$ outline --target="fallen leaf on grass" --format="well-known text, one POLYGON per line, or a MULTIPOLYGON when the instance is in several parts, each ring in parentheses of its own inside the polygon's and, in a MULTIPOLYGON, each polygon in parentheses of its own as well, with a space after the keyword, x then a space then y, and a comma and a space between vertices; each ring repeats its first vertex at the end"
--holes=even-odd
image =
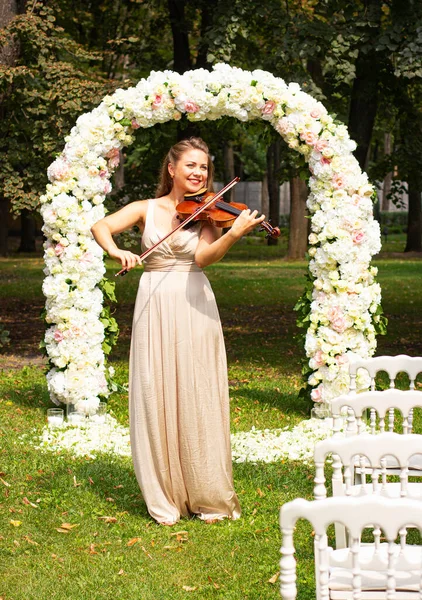
POLYGON ((120 484, 116 486, 113 486, 114 489, 117 489, 125 487, 121 484, 120 484))
POLYGON ((97 517, 102 520, 106 523, 115 523, 117 522, 117 518, 116 517, 108 516, 99 516, 101 517, 97 517))
POLYGON ((185 591, 190 592, 195 591, 197 590, 197 586, 182 586, 182 589, 185 591))
POLYGON ((19 527, 22 523, 21 521, 15 520, 10 520, 10 524, 11 524, 16 527, 19 527))
POLYGON ((220 585, 214 582, 210 576, 208 576, 208 579, 210 583, 212 583, 215 589, 220 589, 220 585))
POLYGON ((281 572, 278 572, 272 576, 268 581, 269 583, 274 584, 276 583, 279 577, 280 573, 281 572))
POLYGON ((73 478, 73 481, 74 487, 78 487, 82 485, 80 482, 77 482, 76 477, 75 475, 73 478))
POLYGON ((36 541, 32 540, 27 534, 23 539, 29 543, 37 546, 39 545, 36 541))
POLYGON ((73 528, 78 526, 78 524, 63 523, 59 528, 56 528, 57 531, 61 533, 69 533, 71 532, 73 528))
POLYGON ((120 569, 118 573, 118 575, 124 575, 125 573, 123 569, 120 569))
POLYGON ((257 488, 257 494, 261 497, 265 496, 265 493, 259 488, 257 488))
POLYGON ((142 549, 147 556, 152 560, 153 558, 148 552, 145 548, 146 547, 142 546, 142 549))
POLYGON ((115 502, 115 500, 113 498, 109 497, 108 498, 107 496, 106 501, 111 502, 115 502))
POLYGON ((4 480, 0 477, 0 479, 1 483, 2 483, 7 487, 11 487, 11 484, 10 484, 4 480))
POLYGON ((186 531, 178 531, 180 532, 175 532, 170 534, 171 536, 175 536, 177 541, 182 543, 188 541, 188 532, 186 531))
POLYGON ((142 541, 140 537, 137 537, 133 538, 127 542, 127 546, 131 547, 132 546, 138 542, 140 542, 142 541))
POLYGON ((95 551, 96 544, 92 543, 91 543, 89 547, 89 554, 94 555, 92 554, 97 554, 99 553, 95 551))
POLYGON ((26 505, 32 506, 34 508, 38 508, 38 506, 30 501, 29 500, 27 497, 24 497, 22 500, 22 502, 26 505))
POLYGON ((95 483, 94 482, 90 476, 89 478, 89 482, 91 485, 95 483))

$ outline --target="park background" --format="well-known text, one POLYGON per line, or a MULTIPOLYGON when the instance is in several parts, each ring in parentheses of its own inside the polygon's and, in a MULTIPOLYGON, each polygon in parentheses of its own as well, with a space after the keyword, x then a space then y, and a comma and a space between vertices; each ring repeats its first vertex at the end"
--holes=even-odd
MULTIPOLYGON (((59 451, 44 453, 34 447, 44 426, 46 408, 51 406, 44 378, 45 361, 37 348, 43 335, 42 248, 38 202, 47 182, 46 169, 63 148, 64 140, 79 115, 98 105, 103 96, 119 88, 129 88, 152 71, 171 69, 181 73, 223 62, 249 70, 264 69, 289 82, 295 81, 346 124, 357 145, 356 158, 379 189, 379 202, 373 206, 384 238, 381 253, 375 260, 389 324, 387 335, 379 339, 378 353, 422 355, 421 327, 422 53, 422 6, 416 2, 369 0, 364 2, 287 0, 213 2, 71 1, 40 2, 0 0, 0 283, 0 598, 15 600, 42 598, 140 598, 148 600, 183 598, 278 598, 279 505, 295 497, 311 497, 313 468, 293 461, 234 465, 235 482, 243 508, 243 519, 210 527, 195 521, 185 521, 173 531, 158 527, 148 518, 129 460, 107 454, 94 460, 59 451)), ((202 135, 212 149, 218 182, 240 175, 248 201, 255 202, 283 231, 277 245, 255 232, 236 246, 222 262, 207 269, 220 308, 228 355, 233 431, 291 427, 309 416, 310 400, 299 399, 303 350, 294 338, 296 334, 294 306, 305 285, 307 222, 306 216, 307 168, 263 122, 242 123, 225 117, 216 122, 192 123, 182 121, 138 130, 135 143, 123 153, 108 202, 109 211, 153 194, 160 162, 170 144, 188 135, 202 135)), ((121 386, 126 385, 130 322, 139 273, 118 282, 115 315, 122 333, 110 358, 121 386)), ((313 598, 312 537, 306 525, 299 525, 299 598, 313 598)), ((122 389, 109 398, 109 409, 122 425, 127 425, 127 395, 122 389)), ((138 243, 136 232, 120 239, 122 244, 138 243)), ((109 276, 118 266, 108 263, 109 276)))

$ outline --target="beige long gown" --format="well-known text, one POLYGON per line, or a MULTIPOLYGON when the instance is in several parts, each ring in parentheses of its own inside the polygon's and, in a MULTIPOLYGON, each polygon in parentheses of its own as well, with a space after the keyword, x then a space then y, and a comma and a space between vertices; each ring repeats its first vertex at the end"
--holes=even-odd
MULTIPOLYGON (((226 357, 221 325, 214 295, 207 278, 194 262, 194 255, 199 240, 200 224, 188 230, 180 230, 165 242, 146 259, 138 291, 134 312, 130 359, 129 407, 131 448, 135 473, 150 515, 159 522, 176 522, 182 515, 195 514, 204 519, 228 517, 235 519, 240 516, 239 503, 233 487, 229 421, 229 404, 226 357)), ((154 224, 154 200, 149 200, 145 228, 142 238, 142 251, 148 249, 166 233, 157 231, 154 224)))

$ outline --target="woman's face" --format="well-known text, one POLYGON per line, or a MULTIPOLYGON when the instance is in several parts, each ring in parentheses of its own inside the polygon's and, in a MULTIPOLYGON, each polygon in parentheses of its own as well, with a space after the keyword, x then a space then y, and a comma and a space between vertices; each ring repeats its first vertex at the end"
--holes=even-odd
POLYGON ((170 163, 168 167, 170 175, 172 176, 174 185, 183 189, 185 193, 194 193, 207 185, 208 169, 208 157, 206 153, 201 150, 195 149, 190 149, 182 154, 178 162, 174 164, 170 163))

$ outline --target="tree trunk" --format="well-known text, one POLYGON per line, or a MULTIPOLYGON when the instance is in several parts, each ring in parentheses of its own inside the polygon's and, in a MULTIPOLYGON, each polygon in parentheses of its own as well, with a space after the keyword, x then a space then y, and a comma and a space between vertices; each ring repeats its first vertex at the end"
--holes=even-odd
POLYGON ((206 40, 206 32, 212 28, 212 19, 213 9, 217 3, 216 0, 208 0, 203 6, 201 10, 201 19, 200 40, 198 44, 198 52, 195 66, 198 70, 200 68, 209 69, 211 66, 207 58, 209 45, 203 40, 206 40))
MULTIPOLYGON (((274 227, 279 226, 280 218, 280 189, 279 178, 280 158, 281 140, 277 139, 269 145, 267 152, 267 181, 269 205, 269 220, 274 227)), ((279 239, 268 237, 268 245, 277 245, 279 239)))
POLYGON ((268 175, 267 171, 265 171, 263 177, 261 188, 261 213, 265 215, 266 215, 267 218, 269 214, 269 203, 268 180, 268 175))
MULTIPOLYGON (((381 65, 377 65, 378 53, 373 49, 364 52, 360 49, 355 65, 356 75, 353 83, 350 106, 348 127, 350 136, 357 144, 355 155, 362 170, 366 170, 366 162, 378 105, 378 91, 379 73, 381 65)), ((366 0, 367 13, 371 18, 371 26, 367 28, 372 40, 376 39, 379 32, 382 13, 381 8, 381 0, 366 0)))
POLYGON ((4 257, 8 256, 8 228, 9 206, 9 199, 4 197, 0 195, 0 256, 4 257))
POLYGON ((30 253, 35 252, 36 248, 35 240, 36 226, 35 221, 31 214, 26 208, 21 211, 21 238, 20 245, 17 252, 23 252, 30 253))
MULTIPOLYGON (((390 207, 390 201, 388 197, 391 190, 392 178, 392 173, 390 172, 385 176, 383 185, 382 200, 382 206, 381 210, 384 212, 388 212, 390 207)), ((391 155, 391 133, 384 133, 384 155, 391 155)))
POLYGON ((174 62, 173 67, 175 71, 181 74, 192 68, 192 63, 190 55, 188 34, 188 30, 185 18, 185 10, 186 0, 168 0, 168 6, 173 39, 173 52, 174 62))
POLYGON ((298 177, 293 177, 290 182, 290 191, 291 203, 290 216, 289 241, 287 259, 304 259, 307 249, 308 227, 308 219, 306 219, 306 202, 308 194, 308 189, 306 183, 298 177))
POLYGON ((120 191, 124 188, 125 182, 124 159, 124 154, 120 149, 119 156, 119 164, 114 174, 114 189, 116 192, 120 191))
POLYGON ((407 236, 407 240, 405 250, 405 252, 422 252, 422 214, 421 195, 421 191, 414 187, 409 182, 408 195, 409 198, 408 203, 408 213, 407 236))
MULTIPOLYGON (((225 142, 223 151, 224 163, 224 176, 225 184, 233 180, 235 176, 234 154, 233 150, 233 146, 232 142, 225 142)), ((229 192, 225 194, 225 200, 228 202, 233 202, 235 197, 234 192, 234 187, 229 192)))

